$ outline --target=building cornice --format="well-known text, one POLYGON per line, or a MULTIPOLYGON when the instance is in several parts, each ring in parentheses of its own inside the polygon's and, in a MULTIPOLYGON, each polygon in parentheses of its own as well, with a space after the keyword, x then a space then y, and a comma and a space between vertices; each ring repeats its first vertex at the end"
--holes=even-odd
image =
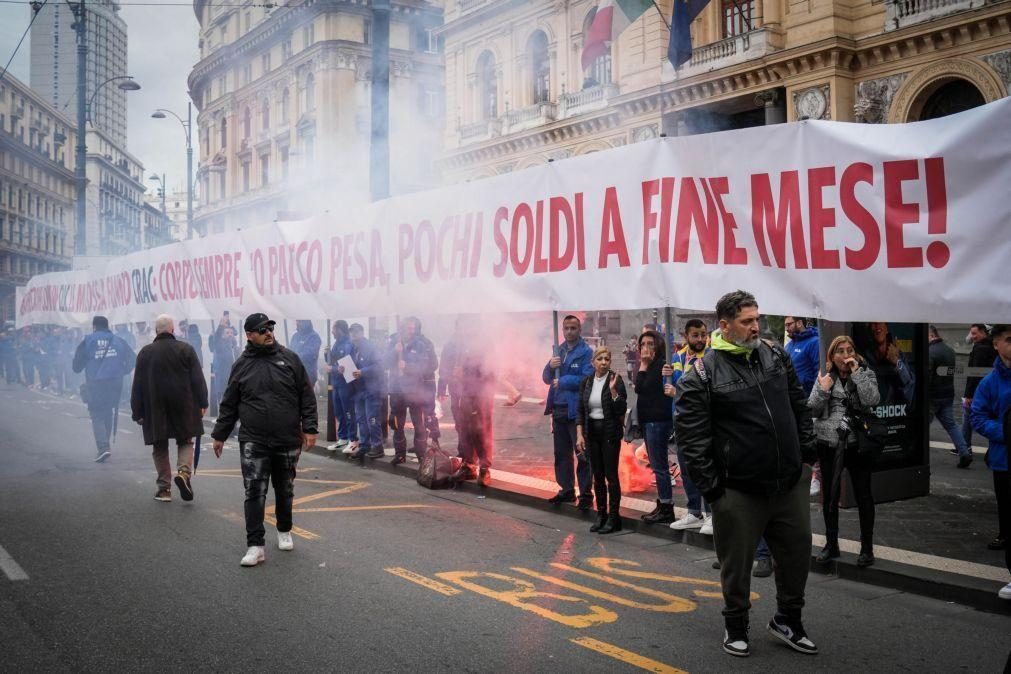
MULTIPOLYGON (((75 176, 73 170, 19 141, 14 140, 7 132, 0 132, 0 146, 11 149, 13 155, 29 161, 39 168, 52 172, 69 181, 73 181, 75 176)), ((71 151, 68 147, 66 152, 71 151)))

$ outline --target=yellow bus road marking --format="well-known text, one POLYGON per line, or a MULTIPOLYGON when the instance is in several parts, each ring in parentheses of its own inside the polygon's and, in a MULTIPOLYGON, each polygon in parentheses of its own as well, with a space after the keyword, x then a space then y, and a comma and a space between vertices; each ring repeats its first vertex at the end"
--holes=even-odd
MULTIPOLYGON (((636 586, 593 574, 586 574, 592 577, 598 577, 602 580, 611 581, 620 587, 637 590, 642 593, 662 600, 660 604, 649 604, 635 601, 622 597, 583 586, 564 579, 540 573, 521 567, 510 567, 513 571, 593 597, 620 605, 643 610, 670 613, 683 613, 695 610, 696 604, 689 600, 662 592, 636 586)), ((553 563, 552 566, 565 569, 579 571, 571 567, 553 563)))
POLYGON ((457 589, 445 584, 403 568, 397 567, 384 569, 387 572, 437 592, 446 596, 453 596, 462 594, 462 590, 457 589))
MULTIPOLYGON (((295 478, 295 482, 302 482, 311 484, 326 485, 349 485, 345 490, 338 493, 345 493, 369 486, 372 483, 341 480, 325 480, 313 478, 295 478)), ((241 469, 203 469, 198 471, 200 476, 219 477, 242 477, 241 469)))
POLYGON ((406 504, 402 505, 359 506, 347 506, 319 508, 293 509, 292 513, 340 512, 349 511, 380 510, 399 509, 422 508, 433 508, 438 506, 415 504, 406 504))
MULTIPOLYGON (((307 540, 320 540, 321 537, 315 533, 297 526, 292 525, 291 533, 307 540)), ((265 515, 264 519, 265 523, 276 526, 277 522, 276 518, 271 515, 265 515)))
POLYGON ((685 670, 678 669, 613 645, 588 637, 570 638, 571 642, 649 672, 661 674, 688 674, 685 670))

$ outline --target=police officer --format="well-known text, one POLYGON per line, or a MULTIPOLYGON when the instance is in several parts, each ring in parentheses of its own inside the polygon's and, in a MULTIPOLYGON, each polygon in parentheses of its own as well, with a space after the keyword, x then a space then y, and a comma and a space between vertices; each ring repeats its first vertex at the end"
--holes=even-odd
POLYGON ((115 415, 122 395, 123 378, 132 371, 135 363, 135 354, 126 342, 110 332, 108 319, 103 316, 95 316, 92 323, 94 331, 82 340, 76 350, 72 367, 75 373, 85 372, 84 401, 87 405, 91 419, 97 450, 96 462, 104 462, 110 455, 110 442, 115 422, 115 415))

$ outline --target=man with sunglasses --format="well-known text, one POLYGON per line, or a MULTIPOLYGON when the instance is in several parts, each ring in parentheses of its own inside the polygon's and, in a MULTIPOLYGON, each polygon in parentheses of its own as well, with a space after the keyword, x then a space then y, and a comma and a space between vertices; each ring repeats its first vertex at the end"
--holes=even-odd
POLYGON ((274 485, 279 550, 292 550, 292 509, 295 469, 303 446, 313 447, 318 433, 316 401, 309 376, 297 354, 277 343, 274 338, 275 322, 262 313, 255 313, 246 318, 244 328, 248 342, 245 349, 232 368, 212 436, 215 455, 220 458, 224 442, 238 421, 242 472, 246 489, 245 516, 248 549, 241 561, 241 566, 254 566, 264 561, 264 511, 269 481, 274 485))

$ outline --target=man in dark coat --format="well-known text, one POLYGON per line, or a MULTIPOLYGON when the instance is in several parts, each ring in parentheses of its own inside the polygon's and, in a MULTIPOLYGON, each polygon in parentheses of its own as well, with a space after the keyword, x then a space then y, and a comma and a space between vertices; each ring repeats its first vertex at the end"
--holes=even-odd
POLYGON ((171 502, 170 478, 171 474, 168 445, 169 438, 176 439, 177 448, 177 471, 175 482, 184 501, 191 501, 193 497, 191 482, 194 455, 193 438, 203 434, 202 417, 208 405, 208 391, 196 352, 191 345, 174 337, 174 321, 170 316, 162 315, 155 320, 155 341, 141 349, 137 359, 131 398, 132 419, 142 425, 145 445, 153 445, 153 457, 157 475, 157 491, 154 499, 164 502, 171 502))

